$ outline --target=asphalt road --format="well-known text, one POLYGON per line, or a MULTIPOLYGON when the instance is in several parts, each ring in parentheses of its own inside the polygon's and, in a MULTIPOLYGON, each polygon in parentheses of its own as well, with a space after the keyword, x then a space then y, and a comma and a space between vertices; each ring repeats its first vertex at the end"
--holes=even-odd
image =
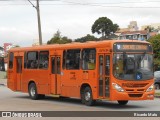
POLYGON ((155 98, 155 100, 143 101, 129 101, 129 103, 125 106, 121 106, 116 103, 118 102, 113 102, 105 101, 97 102, 96 105, 91 107, 83 105, 79 99, 67 98, 61 99, 48 96, 44 99, 40 100, 31 100, 28 94, 19 92, 14 92, 9 89, 5 86, 1 85, 0 88, 0 111, 25 111, 23 110, 28 111, 118 111, 160 111, 160 98, 155 98))

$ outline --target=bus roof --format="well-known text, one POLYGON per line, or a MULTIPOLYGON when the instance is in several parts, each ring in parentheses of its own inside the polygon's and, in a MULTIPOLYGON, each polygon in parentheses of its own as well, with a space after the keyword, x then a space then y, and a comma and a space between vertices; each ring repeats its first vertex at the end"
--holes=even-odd
POLYGON ((129 42, 138 43, 136 42, 141 43, 149 43, 145 41, 133 40, 104 40, 102 41, 90 41, 83 43, 78 42, 74 42, 66 44, 56 44, 44 45, 38 46, 26 47, 22 47, 12 48, 8 51, 13 51, 11 52, 18 51, 29 51, 38 50, 42 50, 57 49, 73 49, 78 48, 76 49, 81 48, 86 48, 101 47, 112 47, 110 46, 117 42, 129 42))

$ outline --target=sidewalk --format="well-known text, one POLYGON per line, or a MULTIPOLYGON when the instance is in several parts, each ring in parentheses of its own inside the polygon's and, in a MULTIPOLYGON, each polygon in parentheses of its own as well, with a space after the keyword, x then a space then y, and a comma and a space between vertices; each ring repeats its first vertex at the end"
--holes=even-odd
POLYGON ((0 79, 0 85, 5 85, 6 87, 7 83, 7 79, 0 79))
POLYGON ((5 79, 6 77, 6 72, 2 71, 0 71, 0 79, 5 79))
POLYGON ((155 98, 160 98, 160 90, 155 90, 155 98))
POLYGON ((6 72, 0 71, 0 85, 7 85, 7 79, 5 78, 6 76, 6 72))

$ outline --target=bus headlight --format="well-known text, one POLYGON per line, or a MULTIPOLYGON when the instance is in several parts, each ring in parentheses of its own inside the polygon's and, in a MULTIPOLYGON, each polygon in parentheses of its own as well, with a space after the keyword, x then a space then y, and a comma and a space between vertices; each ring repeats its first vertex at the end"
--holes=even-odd
POLYGON ((124 92, 124 89, 122 87, 115 83, 112 83, 112 86, 119 92, 124 92))
POLYGON ((149 92, 153 90, 154 88, 154 84, 152 84, 147 90, 147 92, 149 92))

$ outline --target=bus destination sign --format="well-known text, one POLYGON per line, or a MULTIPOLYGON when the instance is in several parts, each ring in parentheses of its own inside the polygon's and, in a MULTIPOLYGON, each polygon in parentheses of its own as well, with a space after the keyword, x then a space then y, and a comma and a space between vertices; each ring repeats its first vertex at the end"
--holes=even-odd
POLYGON ((117 49, 126 50, 147 50, 148 46, 146 45, 117 45, 117 49))
POLYGON ((120 51, 118 52, 123 51, 134 51, 132 52, 136 51, 134 52, 139 51, 144 51, 148 52, 146 51, 150 52, 148 51, 152 52, 152 49, 150 45, 148 44, 133 43, 123 43, 125 44, 121 43, 118 43, 114 44, 114 52, 116 49, 117 52, 120 51))

